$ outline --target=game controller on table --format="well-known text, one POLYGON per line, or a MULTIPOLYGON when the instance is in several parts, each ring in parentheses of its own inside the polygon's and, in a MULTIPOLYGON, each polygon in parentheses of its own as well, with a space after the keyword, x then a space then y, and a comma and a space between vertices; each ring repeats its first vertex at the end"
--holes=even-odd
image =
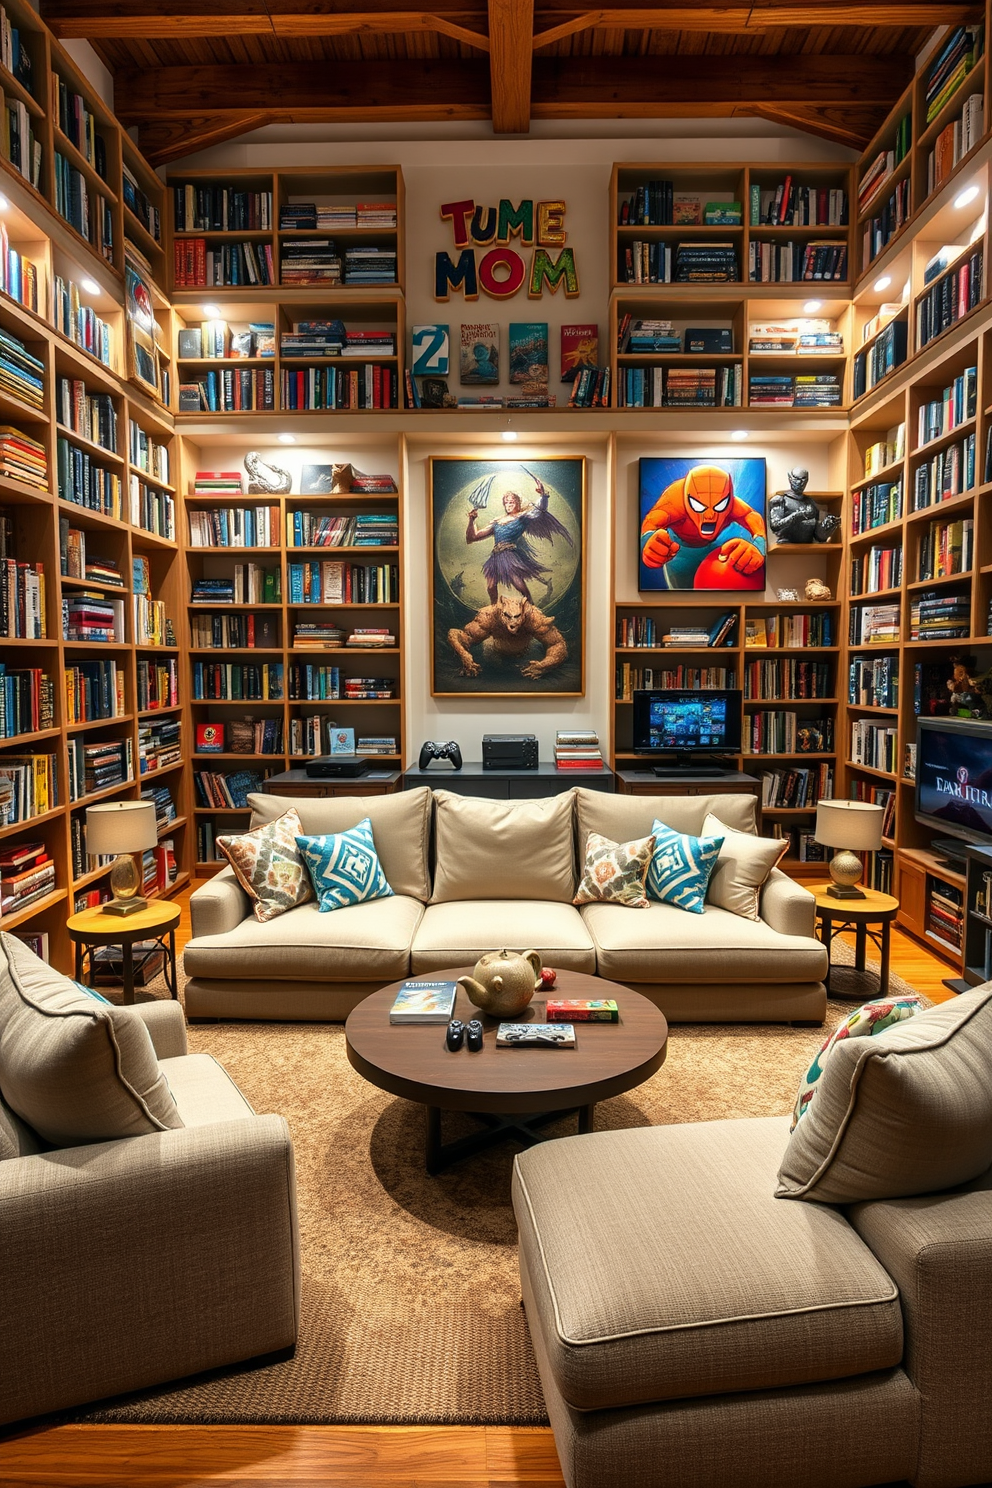
POLYGON ((422 770, 428 767, 432 760, 448 759, 456 770, 462 768, 463 762, 461 751, 457 742, 453 741, 442 742, 436 741, 425 741, 421 747, 418 768, 422 770))
POLYGON ((446 1045, 449 1051, 455 1052, 461 1049, 464 1043, 470 1052, 479 1052, 483 1046, 483 1026, 480 1020, 473 1019, 464 1025, 460 1019, 453 1019, 448 1025, 446 1033, 446 1045))

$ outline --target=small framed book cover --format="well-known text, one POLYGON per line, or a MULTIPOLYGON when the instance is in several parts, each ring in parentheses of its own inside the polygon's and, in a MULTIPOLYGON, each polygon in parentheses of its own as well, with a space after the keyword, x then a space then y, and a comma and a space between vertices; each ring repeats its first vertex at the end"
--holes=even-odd
POLYGON ((225 727, 223 723, 208 723, 197 723, 195 733, 195 748, 197 753, 223 753, 225 745, 225 727))
POLYGON ((598 325, 588 324, 579 325, 561 325, 560 330, 560 352, 561 380, 564 384, 573 382, 577 374, 586 368, 596 368, 598 364, 598 325))
POLYGON ((494 385, 500 382, 499 355, 499 326, 495 323, 475 323, 460 325, 460 381, 462 385, 494 385))
POLYGON ((509 381, 514 384, 531 384, 546 385, 548 381, 548 322, 529 322, 525 323, 509 323, 509 381))
POLYGON ((449 325, 445 324, 421 324, 412 327, 412 375, 419 376, 445 377, 449 374, 450 351, 449 325))
POLYGON ((336 727, 330 730, 330 752, 332 756, 340 755, 351 756, 355 754, 355 728, 346 728, 336 727))
POLYGON ((434 981, 419 979, 410 979, 401 984, 390 1010, 389 1017, 390 1024, 447 1024, 453 1016, 457 991, 455 981, 434 981))

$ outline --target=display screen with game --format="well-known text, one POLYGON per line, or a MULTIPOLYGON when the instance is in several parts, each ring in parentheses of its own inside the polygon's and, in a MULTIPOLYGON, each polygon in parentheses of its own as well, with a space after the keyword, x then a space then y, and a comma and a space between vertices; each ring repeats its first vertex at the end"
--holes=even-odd
POLYGON ((918 820, 936 830, 974 842, 985 843, 992 841, 992 724, 978 721, 948 718, 922 718, 918 720, 915 813, 918 820))
POLYGON ((741 692, 732 689, 704 691, 658 690, 635 690, 633 697, 633 747, 637 753, 656 754, 675 752, 680 755, 707 754, 736 754, 741 748, 741 692))

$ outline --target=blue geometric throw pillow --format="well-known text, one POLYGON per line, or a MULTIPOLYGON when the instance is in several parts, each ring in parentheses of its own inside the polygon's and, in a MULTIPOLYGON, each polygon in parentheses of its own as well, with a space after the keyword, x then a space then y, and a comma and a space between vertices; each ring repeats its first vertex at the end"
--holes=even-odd
POLYGON ((356 826, 341 833, 312 836, 297 836, 295 840, 304 860, 318 899, 318 910, 325 912, 366 901, 392 896, 393 892, 384 875, 376 852, 370 819, 366 818, 356 826))
POLYGON ((658 901, 671 903, 688 912, 700 914, 704 912, 706 889, 723 843, 724 837, 697 837, 681 834, 656 820, 652 828, 656 841, 647 877, 647 896, 658 901))
POLYGON ((112 1005, 108 999, 94 989, 81 982, 73 980, 73 984, 78 990, 97 1002, 107 1005, 112 1005))

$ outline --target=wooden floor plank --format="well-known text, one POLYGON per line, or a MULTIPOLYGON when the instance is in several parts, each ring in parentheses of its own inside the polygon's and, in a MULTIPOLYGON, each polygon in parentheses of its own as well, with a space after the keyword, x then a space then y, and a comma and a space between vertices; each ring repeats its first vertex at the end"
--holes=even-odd
MULTIPOLYGON (((237 1483, 240 1488, 432 1488, 564 1488, 552 1434, 548 1428, 246 1427, 69 1426, 26 1431, 0 1440, 0 1484, 8 1488, 208 1488, 237 1483)), ((934 1001, 950 997, 942 979, 953 974, 949 965, 900 930, 893 930, 892 970, 934 1001)), ((176 939, 180 948, 191 935, 187 891, 178 899, 183 913, 176 939)))

